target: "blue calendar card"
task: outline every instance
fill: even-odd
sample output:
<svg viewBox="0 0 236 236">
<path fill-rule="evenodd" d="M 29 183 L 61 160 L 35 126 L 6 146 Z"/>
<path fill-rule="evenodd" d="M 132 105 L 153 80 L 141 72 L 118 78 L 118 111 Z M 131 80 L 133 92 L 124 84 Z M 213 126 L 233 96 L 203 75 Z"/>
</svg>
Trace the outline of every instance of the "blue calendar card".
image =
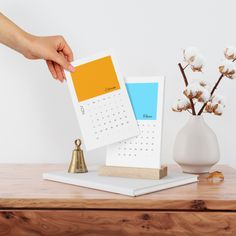
<svg viewBox="0 0 236 236">
<path fill-rule="evenodd" d="M 139 120 L 155 120 L 157 119 L 157 115 L 158 93 L 158 83 L 126 83 L 126 87 L 128 92 L 135 115 L 136 119 Z"/>
</svg>

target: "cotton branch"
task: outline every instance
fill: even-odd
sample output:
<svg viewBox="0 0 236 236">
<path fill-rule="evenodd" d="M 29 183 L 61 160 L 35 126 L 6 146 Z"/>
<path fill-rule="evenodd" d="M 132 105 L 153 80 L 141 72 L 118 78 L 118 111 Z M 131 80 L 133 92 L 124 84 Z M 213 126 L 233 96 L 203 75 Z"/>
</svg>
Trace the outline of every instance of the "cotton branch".
<svg viewBox="0 0 236 236">
<path fill-rule="evenodd" d="M 214 86 L 210 94 L 212 96 L 217 88 L 222 79 L 223 79 L 224 75 L 223 73 L 222 73 Z M 205 102 L 200 110 L 199 109 L 198 115 L 201 115 L 203 112 L 207 104 L 207 102 Z M 234 62 L 235 62 L 236 58 L 233 60 L 231 61 Z"/>
<path fill-rule="evenodd" d="M 212 96 L 217 88 L 220 82 L 224 76 L 222 73 L 221 75 L 214 86 L 210 94 Z M 203 112 L 207 104 L 207 102 L 205 102 L 200 110 L 199 109 L 198 115 L 201 115 Z"/>
<path fill-rule="evenodd" d="M 188 85 L 188 81 L 186 75 L 184 71 L 184 69 L 181 64 L 182 63 L 178 63 L 178 65 L 180 69 L 181 73 L 183 77 L 186 88 Z M 192 114 L 195 115 L 196 115 L 196 113 L 193 101 L 191 98 L 189 98 L 191 106 Z"/>
</svg>

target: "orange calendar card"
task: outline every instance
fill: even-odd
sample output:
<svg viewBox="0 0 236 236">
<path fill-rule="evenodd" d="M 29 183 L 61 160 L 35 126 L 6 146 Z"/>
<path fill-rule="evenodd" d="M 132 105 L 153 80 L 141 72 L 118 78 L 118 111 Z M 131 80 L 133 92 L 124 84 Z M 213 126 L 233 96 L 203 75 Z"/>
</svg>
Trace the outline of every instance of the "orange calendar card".
<svg viewBox="0 0 236 236">
<path fill-rule="evenodd" d="M 120 71 L 117 63 L 113 55 L 110 53 L 103 53 L 87 58 L 80 59 L 72 63 L 76 70 L 72 73 L 65 71 L 67 82 L 79 123 L 85 146 L 87 150 L 90 150 L 112 144 L 138 135 L 139 134 L 139 130 L 126 88 L 123 77 Z"/>
<path fill-rule="evenodd" d="M 75 72 L 71 73 L 73 83 L 77 97 L 80 102 L 91 98 L 111 92 L 120 89 L 120 87 L 116 72 L 113 64 L 111 56 L 108 56 L 101 58 L 79 65 L 75 67 Z"/>
</svg>

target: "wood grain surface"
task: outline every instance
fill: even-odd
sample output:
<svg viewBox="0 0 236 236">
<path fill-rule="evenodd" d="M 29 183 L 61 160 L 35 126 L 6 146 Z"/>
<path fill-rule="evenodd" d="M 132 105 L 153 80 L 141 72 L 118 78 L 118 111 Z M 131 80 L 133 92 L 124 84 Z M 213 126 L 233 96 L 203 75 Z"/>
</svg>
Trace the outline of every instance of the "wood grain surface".
<svg viewBox="0 0 236 236">
<path fill-rule="evenodd" d="M 42 173 L 52 171 L 58 171 L 67 169 L 66 165 L 45 164 L 39 165 L 35 164 L 29 165 L 18 164 L 14 165 L 10 164 L 0 164 L 0 209 L 45 209 L 49 208 L 60 209 L 128 209 L 133 210 L 137 209 L 150 210 L 186 210 L 209 211 L 227 210 L 236 211 L 236 171 L 230 167 L 218 165 L 213 170 L 218 170 L 223 172 L 225 176 L 224 182 L 218 183 L 208 182 L 206 174 L 200 176 L 199 182 L 158 192 L 137 197 L 131 197 L 100 191 L 64 184 L 48 181 L 42 179 Z M 170 173 L 173 169 L 181 171 L 177 166 L 167 166 Z"/>
<path fill-rule="evenodd" d="M 139 211 L 112 211 L 104 210 L 96 211 L 92 210 L 68 211 L 4 211 L 0 213 L 0 236 L 6 236 L 10 235 L 17 236 L 72 236 L 76 235 L 89 236 L 121 236 L 125 235 L 164 236 L 218 236 L 232 236 L 236 235 L 236 213 L 208 212 L 167 212 Z"/>
</svg>

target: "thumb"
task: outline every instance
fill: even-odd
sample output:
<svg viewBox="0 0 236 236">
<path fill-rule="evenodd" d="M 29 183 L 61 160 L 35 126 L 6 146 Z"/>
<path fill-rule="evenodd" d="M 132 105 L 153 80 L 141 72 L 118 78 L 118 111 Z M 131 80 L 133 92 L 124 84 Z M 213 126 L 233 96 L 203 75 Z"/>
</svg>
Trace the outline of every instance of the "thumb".
<svg viewBox="0 0 236 236">
<path fill-rule="evenodd" d="M 74 72 L 75 69 L 74 68 L 70 63 L 64 56 L 63 54 L 57 53 L 53 56 L 52 61 L 53 61 L 60 65 L 61 66 L 66 70 L 71 71 L 69 72 Z"/>
</svg>

